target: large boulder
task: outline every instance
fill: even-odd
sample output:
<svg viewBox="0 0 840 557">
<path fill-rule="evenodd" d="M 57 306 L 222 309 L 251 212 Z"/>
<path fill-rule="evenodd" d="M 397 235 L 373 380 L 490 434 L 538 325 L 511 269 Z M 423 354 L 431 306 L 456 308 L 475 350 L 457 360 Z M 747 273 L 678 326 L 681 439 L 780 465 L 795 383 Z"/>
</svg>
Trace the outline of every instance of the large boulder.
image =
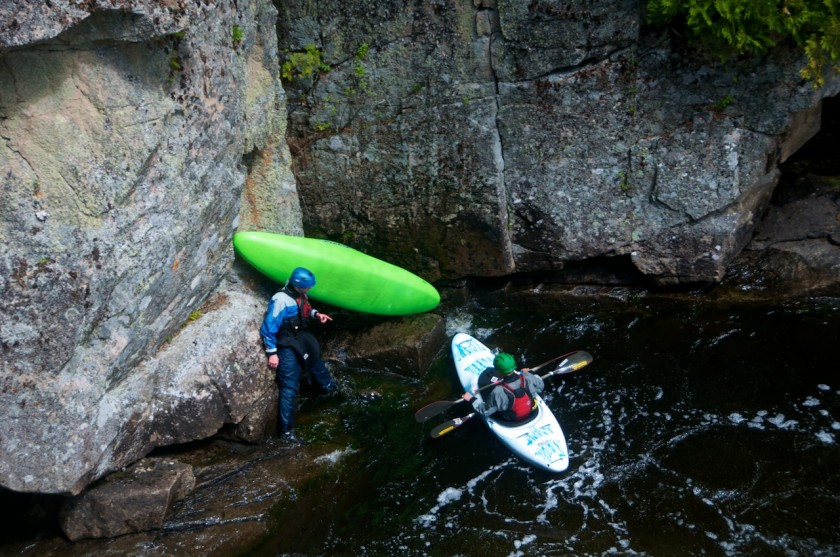
<svg viewBox="0 0 840 557">
<path fill-rule="evenodd" d="M 270 0 L 222 0 L 214 3 L 138 0 L 53 1 L 45 4 L 14 0 L 0 3 L 0 215 L 0 344 L 3 348 L 0 375 L 0 485 L 18 491 L 77 493 L 91 481 L 140 457 L 155 446 L 201 438 L 247 415 L 268 381 L 252 365 L 262 303 L 253 306 L 236 293 L 216 312 L 194 321 L 200 307 L 219 287 L 233 260 L 230 238 L 238 224 L 260 222 L 266 229 L 293 233 L 301 231 L 294 188 L 290 187 L 283 93 L 277 74 L 276 11 Z M 230 322 L 210 324 L 216 315 Z M 257 389 L 240 391 L 240 382 Z"/>
<path fill-rule="evenodd" d="M 2 436 L 4 448 L 0 469 L 8 486 L 19 491 L 79 493 L 90 482 L 141 458 L 156 447 L 192 441 L 212 436 L 224 427 L 228 434 L 245 441 L 258 441 L 264 436 L 270 411 L 276 403 L 275 377 L 265 365 L 258 332 L 264 302 L 234 288 L 222 289 L 194 314 L 191 321 L 155 354 L 134 366 L 122 381 L 113 385 L 98 383 L 82 373 L 53 385 L 33 382 L 30 391 L 23 388 L 3 394 L 8 401 L 14 401 L 7 409 L 17 420 L 7 421 Z"/>
</svg>

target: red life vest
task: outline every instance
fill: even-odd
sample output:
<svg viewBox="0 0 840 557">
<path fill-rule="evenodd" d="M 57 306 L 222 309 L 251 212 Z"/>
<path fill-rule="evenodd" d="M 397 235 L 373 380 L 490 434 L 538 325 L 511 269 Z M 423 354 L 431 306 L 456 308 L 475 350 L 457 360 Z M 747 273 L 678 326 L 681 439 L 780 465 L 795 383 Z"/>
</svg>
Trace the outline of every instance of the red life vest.
<svg viewBox="0 0 840 557">
<path fill-rule="evenodd" d="M 527 419 L 531 413 L 533 405 L 533 400 L 526 388 L 526 381 L 524 376 L 520 374 L 520 386 L 515 389 L 511 388 L 506 382 L 501 382 L 500 385 L 514 396 L 514 401 L 512 406 L 506 413 L 507 418 L 517 421 L 521 421 Z"/>
</svg>

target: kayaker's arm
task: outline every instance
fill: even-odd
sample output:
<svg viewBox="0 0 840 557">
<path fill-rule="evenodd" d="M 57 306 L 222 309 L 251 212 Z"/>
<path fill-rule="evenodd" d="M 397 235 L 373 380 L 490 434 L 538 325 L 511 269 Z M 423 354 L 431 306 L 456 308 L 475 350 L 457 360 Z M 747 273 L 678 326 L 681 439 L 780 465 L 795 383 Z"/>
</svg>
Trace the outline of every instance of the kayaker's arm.
<svg viewBox="0 0 840 557">
<path fill-rule="evenodd" d="M 472 395 L 472 394 L 467 392 L 461 397 L 466 401 L 471 403 L 476 412 L 486 416 L 493 414 L 498 410 L 498 406 L 489 406 L 481 399 Z M 492 391 L 489 395 L 492 401 Z"/>
<path fill-rule="evenodd" d="M 535 374 L 531 373 L 524 373 L 529 389 L 532 395 L 541 393 L 545 387 L 543 378 Z M 522 372 L 528 372 L 529 370 L 523 368 Z"/>
</svg>

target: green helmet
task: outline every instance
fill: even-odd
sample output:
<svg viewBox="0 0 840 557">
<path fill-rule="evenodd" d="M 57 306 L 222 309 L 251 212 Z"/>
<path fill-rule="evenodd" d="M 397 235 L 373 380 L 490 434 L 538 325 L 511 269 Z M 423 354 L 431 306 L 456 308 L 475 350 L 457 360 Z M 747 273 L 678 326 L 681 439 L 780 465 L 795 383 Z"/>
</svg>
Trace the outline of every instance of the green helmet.
<svg viewBox="0 0 840 557">
<path fill-rule="evenodd" d="M 512 373 L 515 369 L 515 361 L 513 356 L 507 353 L 501 352 L 495 356 L 493 363 L 495 369 L 505 375 Z"/>
</svg>

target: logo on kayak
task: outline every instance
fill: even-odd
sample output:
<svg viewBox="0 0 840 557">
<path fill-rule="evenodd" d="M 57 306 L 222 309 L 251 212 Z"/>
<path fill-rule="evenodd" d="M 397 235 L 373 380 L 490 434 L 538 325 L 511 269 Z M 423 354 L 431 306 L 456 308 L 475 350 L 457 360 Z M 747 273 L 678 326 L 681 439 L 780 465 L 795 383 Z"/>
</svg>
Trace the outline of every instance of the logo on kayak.
<svg viewBox="0 0 840 557">
<path fill-rule="evenodd" d="M 481 360 L 471 364 L 463 369 L 464 371 L 475 375 L 479 375 L 488 367 L 492 367 L 492 363 L 488 366 L 486 361 Z"/>
<path fill-rule="evenodd" d="M 483 345 L 472 338 L 471 339 L 458 343 L 456 346 L 459 354 L 462 358 L 470 354 L 487 350 Z"/>
<path fill-rule="evenodd" d="M 527 446 L 536 445 L 533 455 L 543 459 L 550 464 L 567 456 L 565 448 L 561 442 L 554 438 L 554 432 L 551 424 L 547 424 L 542 426 L 533 428 L 523 435 L 519 436 L 519 439 L 525 442 Z"/>
<path fill-rule="evenodd" d="M 527 445 L 531 445 L 538 441 L 538 440 L 548 438 L 552 436 L 552 424 L 547 424 L 540 427 L 536 427 L 531 429 L 526 433 L 520 436 L 519 439 L 523 439 Z"/>
<path fill-rule="evenodd" d="M 457 360 L 461 361 L 470 355 L 484 352 L 488 352 L 487 348 L 471 337 L 470 339 L 456 344 L 457 355 Z M 464 371 L 475 375 L 479 375 L 488 367 L 492 367 L 492 354 L 489 356 L 483 357 L 471 363 L 463 368 Z"/>
<path fill-rule="evenodd" d="M 538 449 L 534 452 L 535 456 L 545 459 L 549 464 L 567 456 L 564 448 L 560 442 L 556 440 L 547 441 L 538 443 Z"/>
</svg>

